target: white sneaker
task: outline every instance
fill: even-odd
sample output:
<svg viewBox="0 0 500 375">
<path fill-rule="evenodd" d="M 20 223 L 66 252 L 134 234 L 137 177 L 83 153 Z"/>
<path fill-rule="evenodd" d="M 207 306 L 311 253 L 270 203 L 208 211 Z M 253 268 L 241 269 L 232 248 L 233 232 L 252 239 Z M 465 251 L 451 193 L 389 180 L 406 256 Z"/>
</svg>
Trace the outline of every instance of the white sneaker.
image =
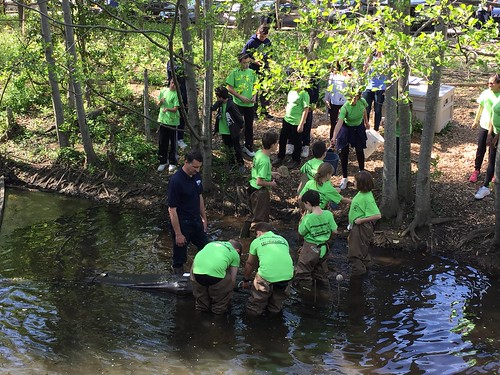
<svg viewBox="0 0 500 375">
<path fill-rule="evenodd" d="M 484 198 L 490 194 L 490 190 L 488 187 L 482 186 L 481 186 L 476 193 L 474 197 L 475 197 L 476 200 L 480 200 Z"/>
<path fill-rule="evenodd" d="M 167 165 L 168 164 L 160 164 L 158 167 L 157 171 L 159 172 L 163 172 L 165 169 Z"/>
<path fill-rule="evenodd" d="M 255 156 L 255 152 L 251 151 L 244 146 L 242 149 L 243 152 L 248 156 L 252 158 Z"/>
<path fill-rule="evenodd" d="M 342 178 L 341 182 L 339 186 L 340 189 L 343 190 L 347 188 L 348 182 L 348 178 Z"/>
<path fill-rule="evenodd" d="M 182 148 L 180 149 L 184 149 L 188 146 L 187 145 L 184 141 L 183 139 L 179 139 L 177 142 L 178 147 Z"/>
<path fill-rule="evenodd" d="M 307 158 L 309 155 L 309 145 L 308 147 L 307 145 L 302 147 L 301 156 L 303 158 Z"/>
<path fill-rule="evenodd" d="M 176 168 L 176 165 L 174 165 L 170 164 L 168 167 L 168 172 L 171 173 L 175 172 Z"/>
<path fill-rule="evenodd" d="M 287 144 L 286 147 L 285 154 L 288 155 L 292 155 L 294 150 L 294 145 L 292 144 Z"/>
</svg>

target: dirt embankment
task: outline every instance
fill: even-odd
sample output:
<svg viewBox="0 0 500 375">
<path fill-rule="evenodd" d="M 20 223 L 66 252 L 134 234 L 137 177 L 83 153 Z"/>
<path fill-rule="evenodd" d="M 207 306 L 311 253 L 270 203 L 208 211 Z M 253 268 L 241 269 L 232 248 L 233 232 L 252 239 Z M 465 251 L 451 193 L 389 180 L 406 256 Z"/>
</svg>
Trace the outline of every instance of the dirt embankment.
<svg viewBox="0 0 500 375">
<path fill-rule="evenodd" d="M 483 162 L 482 172 L 477 183 L 467 182 L 475 159 L 477 130 L 471 128 L 477 106 L 476 99 L 485 87 L 457 85 L 455 89 L 453 122 L 440 134 L 436 135 L 434 144 L 431 188 L 433 217 L 443 219 L 442 223 L 417 230 L 420 241 L 415 243 L 408 237 L 400 237 L 401 233 L 411 221 L 413 207 L 407 208 L 402 227 L 395 228 L 392 222 L 383 220 L 378 224 L 375 242 L 377 246 L 392 248 L 396 251 L 440 254 L 460 260 L 477 267 L 496 277 L 500 274 L 500 252 L 491 252 L 489 244 L 493 236 L 495 218 L 493 193 L 480 201 L 474 200 L 474 194 L 483 181 L 487 160 Z M 146 210 L 156 210 L 164 208 L 168 173 L 156 173 L 156 166 L 152 165 L 150 171 L 140 176 L 129 170 L 117 170 L 93 175 L 84 170 L 65 169 L 49 162 L 42 164 L 33 164 L 23 159 L 22 150 L 8 150 L 8 155 L 0 169 L 5 176 L 7 185 L 50 191 L 97 200 L 107 203 L 133 206 Z M 248 173 L 242 176 L 221 161 L 220 140 L 216 137 L 214 149 L 215 163 L 213 177 L 215 185 L 211 191 L 205 194 L 208 210 L 214 214 L 245 215 L 245 195 L 242 190 L 248 179 Z M 298 220 L 295 191 L 299 180 L 299 170 L 292 170 L 289 178 L 278 180 L 279 186 L 272 192 L 272 215 L 276 219 L 295 226 Z M 375 195 L 380 198 L 383 166 L 381 147 L 367 160 L 366 167 L 375 176 L 376 188 Z M 324 112 L 316 110 L 312 135 L 313 140 L 327 140 L 329 128 Z M 257 141 L 265 130 L 273 129 L 279 132 L 281 121 L 260 120 L 255 125 Z M 414 133 L 412 140 L 412 172 L 417 172 L 420 133 Z M 347 206 L 334 213 L 340 228 L 345 228 L 347 224 Z M 342 195 L 353 197 L 356 192 L 351 183 Z M 353 175 L 357 169 L 353 154 L 349 165 Z M 338 184 L 341 176 L 333 176 L 333 183 Z M 252 161 L 245 160 L 248 172 Z M 340 236 L 348 235 L 344 229 Z M 283 113 L 275 112 L 278 118 Z M 488 77 L 481 77 L 486 83 Z M 22 126 L 29 126 L 28 120 Z"/>
</svg>

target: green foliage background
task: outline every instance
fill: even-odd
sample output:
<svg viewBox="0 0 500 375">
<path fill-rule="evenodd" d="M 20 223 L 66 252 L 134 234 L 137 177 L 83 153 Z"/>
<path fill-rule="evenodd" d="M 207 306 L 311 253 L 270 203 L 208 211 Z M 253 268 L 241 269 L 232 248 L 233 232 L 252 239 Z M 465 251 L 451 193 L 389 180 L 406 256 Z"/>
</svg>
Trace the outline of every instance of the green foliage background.
<svg viewBox="0 0 500 375">
<path fill-rule="evenodd" d="M 325 0 L 316 5 L 306 1 L 299 7 L 301 16 L 293 30 L 272 30 L 270 36 L 272 43 L 269 66 L 257 88 L 269 92 L 275 107 L 282 108 L 288 90 L 304 88 L 313 76 L 325 83 L 331 67 L 338 60 L 347 59 L 352 63 L 354 76 L 347 94 L 358 92 L 367 82 L 362 68 L 366 58 L 375 50 L 383 51 L 385 57 L 372 67 L 393 77 L 399 77 L 402 71 L 400 62 L 404 57 L 410 63 L 412 75 L 428 77 L 432 60 L 438 58 L 438 48 L 445 43 L 451 47 L 443 64 L 457 64 L 457 59 L 477 69 L 491 69 L 500 60 L 498 49 L 493 49 L 494 58 L 487 59 L 469 51 L 485 47 L 485 41 L 497 34 L 497 25 L 490 23 L 479 29 L 474 28 L 474 21 L 470 16 L 472 8 L 466 5 L 452 6 L 443 1 L 439 6 L 427 4 L 420 5 L 415 9 L 421 18 L 433 20 L 440 15 L 449 14 L 452 26 L 466 31 L 452 41 L 444 40 L 441 35 L 431 32 L 409 35 L 402 33 L 402 26 L 411 24 L 415 20 L 396 9 L 380 5 L 373 14 L 362 14 L 361 2 L 354 9 L 354 15 L 337 15 L 331 23 L 327 21 L 332 11 Z M 76 74 L 91 87 L 86 97 L 87 111 L 103 109 L 101 114 L 89 121 L 92 138 L 100 159 L 144 170 L 154 163 L 156 146 L 145 140 L 142 102 L 141 98 L 144 70 L 148 71 L 150 85 L 155 89 L 165 85 L 168 41 L 172 24 L 145 18 L 139 2 L 128 1 L 120 3 L 119 9 L 110 8 L 100 13 L 93 12 L 80 1 L 74 11 L 74 22 L 83 27 L 75 29 L 78 42 L 79 62 Z M 5 110 L 10 107 L 17 116 L 45 117 L 46 122 L 50 122 L 51 97 L 40 27 L 39 13 L 27 10 L 26 33 L 22 35 L 15 17 L 3 15 L 0 20 L 4 26 L 0 33 L 0 132 L 5 132 Z M 230 71 L 238 65 L 236 57 L 250 36 L 239 28 L 228 28 L 217 25 L 214 34 L 214 87 L 223 84 Z M 54 53 L 57 64 L 56 71 L 63 94 L 68 86 L 67 58 L 60 15 L 54 5 L 51 12 Z M 192 25 L 194 61 L 200 96 L 207 64 L 203 59 L 203 44 L 200 35 L 208 23 L 216 23 L 218 15 L 214 13 L 206 16 L 201 22 Z M 80 152 L 75 112 L 65 99 L 66 130 L 70 131 L 75 152 L 62 151 L 56 154 L 60 161 L 80 166 L 84 159 L 75 156 Z M 181 48 L 180 30 L 176 26 L 174 50 Z M 151 100 L 150 111 L 153 121 L 158 110 L 155 100 Z M 33 151 L 32 157 L 46 158 L 50 153 Z M 313 37 L 314 53 L 305 53 Z M 118 18 L 111 18 L 108 12 L 114 12 Z M 152 120 L 152 131 L 157 127 Z M 57 3 L 49 0 L 49 6 Z"/>
</svg>

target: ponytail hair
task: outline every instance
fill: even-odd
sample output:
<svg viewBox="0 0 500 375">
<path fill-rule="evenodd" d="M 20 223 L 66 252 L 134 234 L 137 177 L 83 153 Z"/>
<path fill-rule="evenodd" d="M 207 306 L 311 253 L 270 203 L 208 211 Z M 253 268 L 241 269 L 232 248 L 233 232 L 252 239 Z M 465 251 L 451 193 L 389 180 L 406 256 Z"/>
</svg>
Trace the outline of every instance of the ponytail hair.
<svg viewBox="0 0 500 375">
<path fill-rule="evenodd" d="M 322 186 L 324 182 L 321 180 L 329 174 L 332 175 L 334 171 L 334 170 L 333 166 L 329 163 L 323 162 L 318 168 L 317 172 L 314 177 L 315 182 L 318 186 Z"/>
</svg>

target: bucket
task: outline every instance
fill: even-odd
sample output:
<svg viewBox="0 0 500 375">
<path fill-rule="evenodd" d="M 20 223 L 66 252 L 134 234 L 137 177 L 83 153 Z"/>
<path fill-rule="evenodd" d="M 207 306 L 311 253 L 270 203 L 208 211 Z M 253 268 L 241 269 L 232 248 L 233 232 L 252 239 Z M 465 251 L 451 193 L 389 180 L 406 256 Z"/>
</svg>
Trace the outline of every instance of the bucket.
<svg viewBox="0 0 500 375">
<path fill-rule="evenodd" d="M 334 169 L 333 174 L 334 175 L 336 174 L 339 158 L 338 154 L 332 149 L 328 149 L 326 153 L 326 155 L 323 161 L 332 165 Z"/>
<path fill-rule="evenodd" d="M 369 130 L 366 130 L 367 139 L 366 143 L 366 147 L 364 150 L 365 159 L 369 158 L 377 148 L 380 145 L 384 143 L 384 138 L 376 131 L 372 129 L 367 129 Z"/>
</svg>

